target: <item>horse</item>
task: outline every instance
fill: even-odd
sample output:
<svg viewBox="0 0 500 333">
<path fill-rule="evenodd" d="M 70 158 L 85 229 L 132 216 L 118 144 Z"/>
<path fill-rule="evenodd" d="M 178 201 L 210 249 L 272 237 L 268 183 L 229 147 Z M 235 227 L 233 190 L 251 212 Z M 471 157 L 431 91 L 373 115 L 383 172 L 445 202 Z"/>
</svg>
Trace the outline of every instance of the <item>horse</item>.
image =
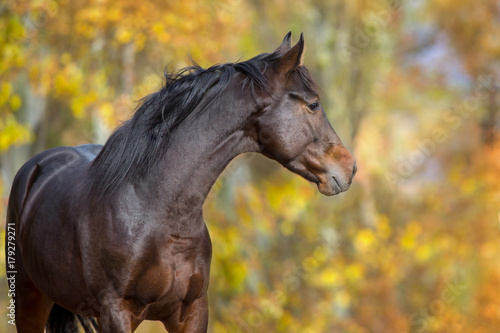
<svg viewBox="0 0 500 333">
<path fill-rule="evenodd" d="M 143 320 L 161 321 L 168 332 L 206 332 L 208 325 L 207 289 L 209 281 L 212 244 L 202 213 L 202 206 L 214 182 L 234 157 L 247 152 L 258 152 L 315 184 L 322 194 L 330 196 L 348 190 L 357 169 L 354 158 L 331 126 L 319 98 L 319 87 L 302 61 L 304 49 L 303 33 L 293 47 L 290 31 L 273 53 L 263 53 L 245 61 L 215 65 L 205 69 L 196 64 L 176 72 L 165 72 L 165 85 L 141 100 L 131 118 L 118 126 L 103 146 L 90 144 L 73 147 L 56 147 L 40 153 L 24 164 L 15 176 L 8 203 L 6 238 L 7 276 L 11 284 L 17 332 L 25 333 L 76 332 L 80 329 L 110 333 L 133 332 Z"/>
</svg>

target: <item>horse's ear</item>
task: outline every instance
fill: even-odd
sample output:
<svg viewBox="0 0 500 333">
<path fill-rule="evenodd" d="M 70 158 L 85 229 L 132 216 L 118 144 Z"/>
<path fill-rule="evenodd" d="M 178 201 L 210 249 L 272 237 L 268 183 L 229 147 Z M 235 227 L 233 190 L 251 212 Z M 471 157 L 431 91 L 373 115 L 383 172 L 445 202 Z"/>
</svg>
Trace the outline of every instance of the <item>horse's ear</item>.
<svg viewBox="0 0 500 333">
<path fill-rule="evenodd" d="M 286 73 L 293 70 L 302 65 L 302 59 L 304 48 L 304 42 L 303 33 L 301 33 L 299 41 L 294 46 L 289 49 L 276 60 L 276 64 L 280 72 L 284 72 Z"/>
<path fill-rule="evenodd" d="M 282 55 L 283 54 L 291 48 L 291 31 L 287 33 L 287 34 L 284 38 L 281 44 L 274 52 L 276 54 Z"/>
</svg>

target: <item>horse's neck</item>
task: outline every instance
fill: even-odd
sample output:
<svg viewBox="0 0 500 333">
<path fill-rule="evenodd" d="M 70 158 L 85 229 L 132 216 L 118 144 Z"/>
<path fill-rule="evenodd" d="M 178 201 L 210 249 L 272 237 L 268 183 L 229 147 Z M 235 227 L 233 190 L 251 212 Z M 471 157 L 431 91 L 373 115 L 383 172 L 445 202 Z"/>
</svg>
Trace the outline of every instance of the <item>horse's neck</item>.
<svg viewBox="0 0 500 333">
<path fill-rule="evenodd" d="M 171 227 L 181 234 L 189 234 L 189 230 L 183 230 L 183 228 L 191 228 L 191 223 L 200 223 L 202 215 L 202 206 L 212 186 L 229 162 L 236 156 L 242 153 L 257 150 L 257 145 L 241 127 L 244 117 L 235 116 L 235 111 L 215 110 L 208 110 L 192 121 L 187 120 L 183 122 L 172 137 L 169 147 L 155 172 L 153 172 L 144 179 L 145 188 L 160 207 L 165 207 L 165 211 L 159 211 L 160 219 L 166 219 Z"/>
</svg>

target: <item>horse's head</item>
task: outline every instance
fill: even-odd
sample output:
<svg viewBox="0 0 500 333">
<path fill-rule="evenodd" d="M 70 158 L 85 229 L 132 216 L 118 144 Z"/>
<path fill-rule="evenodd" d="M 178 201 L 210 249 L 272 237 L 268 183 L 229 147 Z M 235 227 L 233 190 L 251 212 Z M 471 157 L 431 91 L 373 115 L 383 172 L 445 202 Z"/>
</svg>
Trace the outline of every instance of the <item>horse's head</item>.
<svg viewBox="0 0 500 333">
<path fill-rule="evenodd" d="M 298 174 L 310 181 L 316 183 L 320 192 L 326 195 L 334 195 L 349 189 L 352 180 L 357 169 L 354 159 L 332 127 L 328 120 L 319 98 L 317 87 L 306 68 L 302 64 L 302 56 L 304 48 L 304 40 L 302 34 L 296 46 L 291 47 L 290 38 L 290 32 L 284 39 L 282 43 L 267 59 L 265 74 L 270 83 L 271 89 L 271 96 L 257 119 L 258 136 L 259 144 L 264 155 L 275 160 L 293 172 Z"/>
</svg>

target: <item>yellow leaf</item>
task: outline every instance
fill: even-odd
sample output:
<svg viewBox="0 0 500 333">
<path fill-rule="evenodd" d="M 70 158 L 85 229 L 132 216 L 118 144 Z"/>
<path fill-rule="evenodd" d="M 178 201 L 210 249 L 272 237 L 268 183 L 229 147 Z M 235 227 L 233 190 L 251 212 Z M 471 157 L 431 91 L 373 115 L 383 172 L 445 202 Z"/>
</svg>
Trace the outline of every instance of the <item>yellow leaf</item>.
<svg viewBox="0 0 500 333">
<path fill-rule="evenodd" d="M 314 257 L 310 256 L 311 257 L 306 257 L 302 262 L 302 266 L 306 272 L 310 273 L 317 269 L 318 265 L 318 262 Z"/>
<path fill-rule="evenodd" d="M 364 277 L 365 268 L 361 264 L 355 263 L 347 266 L 345 270 L 345 277 L 349 280 L 353 281 L 357 281 Z"/>
<path fill-rule="evenodd" d="M 83 119 L 84 115 L 85 104 L 83 98 L 79 97 L 72 99 L 71 104 L 71 109 L 74 116 L 78 119 Z"/>
<path fill-rule="evenodd" d="M 122 28 L 119 28 L 116 34 L 116 37 L 117 41 L 123 44 L 125 44 L 131 41 L 132 37 L 132 32 L 124 27 L 120 27 Z"/>
<path fill-rule="evenodd" d="M 20 107 L 22 103 L 21 98 L 16 94 L 10 98 L 10 99 L 9 103 L 12 110 L 14 111 L 20 108 Z"/>
<path fill-rule="evenodd" d="M 12 87 L 10 83 L 8 82 L 3 82 L 0 87 L 0 106 L 4 105 L 8 100 L 11 93 Z"/>
<path fill-rule="evenodd" d="M 342 280 L 340 275 L 337 270 L 338 269 L 332 268 L 327 268 L 324 270 L 319 274 L 315 275 L 313 282 L 315 284 L 319 286 L 330 287 L 334 286 L 338 286 L 342 284 Z"/>
<path fill-rule="evenodd" d="M 416 244 L 416 240 L 419 235 L 421 231 L 421 227 L 419 223 L 415 221 L 413 221 L 408 224 L 406 231 L 402 238 L 401 237 L 400 243 L 403 248 L 407 250 L 413 250 Z"/>
<path fill-rule="evenodd" d="M 21 124 L 17 122 L 13 115 L 9 115 L 3 119 L 0 118 L 0 151 L 6 150 L 14 145 L 18 145 L 23 144 L 29 142 L 32 138 L 31 133 L 28 127 Z"/>
<path fill-rule="evenodd" d="M 373 247 L 373 245 L 375 241 L 376 240 L 372 230 L 368 229 L 361 229 L 356 235 L 356 237 L 354 241 L 355 246 L 360 252 L 364 252 Z"/>
<path fill-rule="evenodd" d="M 377 233 L 378 237 L 385 239 L 388 239 L 392 232 L 389 219 L 386 215 L 382 214 L 378 216 L 377 229 Z"/>
<path fill-rule="evenodd" d="M 419 246 L 416 251 L 416 258 L 420 261 L 422 262 L 425 261 L 431 257 L 432 253 L 431 245 L 430 247 L 428 244 L 424 244 L 420 246 Z"/>
</svg>

